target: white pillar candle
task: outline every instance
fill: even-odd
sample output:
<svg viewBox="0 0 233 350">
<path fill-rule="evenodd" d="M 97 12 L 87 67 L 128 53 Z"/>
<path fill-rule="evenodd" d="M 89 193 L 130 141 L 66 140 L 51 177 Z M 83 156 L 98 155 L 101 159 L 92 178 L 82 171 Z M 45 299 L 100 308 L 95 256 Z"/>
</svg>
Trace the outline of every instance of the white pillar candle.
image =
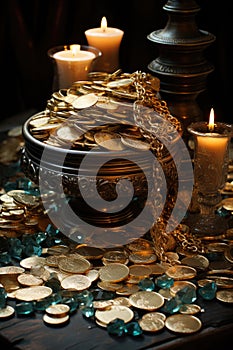
<svg viewBox="0 0 233 350">
<path fill-rule="evenodd" d="M 64 88 L 69 88 L 73 82 L 80 80 L 87 80 L 91 65 L 96 56 L 93 52 L 88 51 L 84 50 L 80 50 L 80 45 L 70 45 L 69 50 L 65 45 L 63 50 L 54 53 L 52 57 L 55 59 L 57 67 L 58 81 L 59 89 Z"/>
<path fill-rule="evenodd" d="M 103 17 L 101 23 L 101 27 L 97 28 L 90 29 L 85 31 L 85 35 L 89 45 L 93 46 L 97 48 L 102 52 L 102 56 L 95 63 L 95 71 L 102 71 L 111 73 L 119 68 L 119 50 L 122 39 L 124 32 L 117 28 L 107 27 L 107 21 L 105 17 Z"/>
</svg>

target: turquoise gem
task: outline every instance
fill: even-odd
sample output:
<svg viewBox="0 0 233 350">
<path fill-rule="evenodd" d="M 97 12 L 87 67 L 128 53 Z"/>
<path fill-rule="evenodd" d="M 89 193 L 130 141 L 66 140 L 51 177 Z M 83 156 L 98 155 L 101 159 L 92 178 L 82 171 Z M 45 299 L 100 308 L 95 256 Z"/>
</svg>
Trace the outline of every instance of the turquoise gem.
<svg viewBox="0 0 233 350">
<path fill-rule="evenodd" d="M 94 316 L 95 310 L 93 306 L 94 305 L 89 305 L 91 306 L 80 306 L 80 308 L 82 315 L 88 318 L 90 318 L 90 317 Z"/>
<path fill-rule="evenodd" d="M 107 331 L 109 335 L 118 336 L 120 337 L 126 334 L 125 326 L 125 322 L 121 319 L 117 318 L 116 319 L 110 322 L 107 326 Z"/>
<path fill-rule="evenodd" d="M 1 253 L 0 256 L 0 263 L 4 265 L 10 264 L 12 260 L 11 261 L 11 257 L 9 253 L 5 252 L 3 253 Z"/>
<path fill-rule="evenodd" d="M 6 307 L 7 299 L 7 292 L 6 292 L 4 287 L 0 287 L 0 309 L 2 309 Z"/>
<path fill-rule="evenodd" d="M 167 300 L 166 300 L 164 305 L 161 310 L 161 311 L 166 313 L 173 314 L 179 311 L 180 308 L 182 304 L 179 299 L 178 299 L 174 297 L 174 298 Z"/>
<path fill-rule="evenodd" d="M 51 303 L 54 304 L 62 303 L 63 298 L 62 297 L 60 293 L 58 292 L 57 292 L 53 293 L 53 294 L 49 296 L 51 300 Z"/>
<path fill-rule="evenodd" d="M 34 256 L 41 256 L 42 252 L 42 247 L 39 245 L 35 243 L 32 245 L 30 244 L 25 246 L 24 250 L 24 254 L 29 257 Z"/>
<path fill-rule="evenodd" d="M 35 301 L 33 304 L 35 311 L 43 311 L 48 307 L 53 304 L 53 301 L 51 296 L 49 296 L 40 300 Z"/>
<path fill-rule="evenodd" d="M 155 280 L 155 284 L 159 287 L 163 289 L 167 289 L 171 287 L 172 285 L 173 287 L 174 282 L 173 278 L 170 277 L 165 274 L 163 274 L 163 275 L 156 278 Z"/>
<path fill-rule="evenodd" d="M 4 187 L 4 189 L 6 192 L 17 189 L 17 185 L 16 182 L 12 182 L 8 181 L 10 182 L 6 182 L 3 187 Z"/>
<path fill-rule="evenodd" d="M 76 311 L 78 307 L 79 304 L 78 303 L 75 299 L 76 298 L 71 297 L 69 298 L 64 298 L 62 299 L 62 303 L 63 303 L 69 306 L 70 308 L 70 313 L 72 313 Z"/>
<path fill-rule="evenodd" d="M 210 282 L 208 283 L 202 287 L 198 289 L 198 293 L 203 299 L 208 300 L 213 300 L 215 298 L 217 289 L 217 286 L 215 282 Z"/>
<path fill-rule="evenodd" d="M 3 253 L 8 252 L 9 248 L 9 246 L 8 239 L 4 236 L 0 236 L 0 253 Z"/>
<path fill-rule="evenodd" d="M 216 213 L 221 217 L 226 217 L 230 215 L 230 211 L 229 211 L 226 209 L 222 207 L 221 207 L 217 209 Z"/>
<path fill-rule="evenodd" d="M 9 241 L 9 254 L 14 258 L 20 260 L 22 256 L 24 246 L 22 245 L 21 241 L 17 238 L 10 238 Z"/>
<path fill-rule="evenodd" d="M 78 301 L 79 305 L 86 305 L 90 304 L 93 300 L 94 299 L 93 295 L 90 291 L 86 290 L 82 292 L 81 292 L 77 294 L 76 293 L 75 299 Z"/>
<path fill-rule="evenodd" d="M 150 279 L 149 278 L 145 278 L 145 279 L 140 280 L 138 284 L 138 285 L 141 290 L 148 291 L 154 291 L 155 287 L 155 283 Z"/>
<path fill-rule="evenodd" d="M 47 237 L 47 233 L 45 232 L 38 232 L 34 235 L 35 237 L 36 243 L 39 244 L 40 244 L 45 241 Z"/>
<path fill-rule="evenodd" d="M 182 302 L 180 303 L 188 304 L 193 303 L 197 298 L 196 291 L 195 287 L 189 286 L 187 286 L 183 288 L 176 293 L 176 298 L 177 298 Z"/>
<path fill-rule="evenodd" d="M 20 178 L 16 180 L 16 184 L 18 189 L 29 190 L 32 186 L 32 181 L 30 179 L 26 178 Z"/>
<path fill-rule="evenodd" d="M 138 323 L 139 322 L 134 321 L 126 324 L 125 325 L 125 333 L 134 337 L 142 335 L 143 331 Z"/>
<path fill-rule="evenodd" d="M 21 302 L 23 303 L 16 304 L 15 309 L 16 312 L 18 316 L 29 315 L 33 313 L 34 311 L 33 303 L 29 302 Z"/>
<path fill-rule="evenodd" d="M 92 290 L 92 293 L 94 297 L 95 300 L 108 300 L 112 299 L 117 295 L 113 292 L 109 291 L 98 290 L 94 290 L 93 292 Z"/>
<path fill-rule="evenodd" d="M 60 232 L 58 228 L 56 228 L 50 224 L 48 224 L 47 228 L 46 226 L 46 231 L 49 235 L 53 237 L 55 236 Z"/>
</svg>

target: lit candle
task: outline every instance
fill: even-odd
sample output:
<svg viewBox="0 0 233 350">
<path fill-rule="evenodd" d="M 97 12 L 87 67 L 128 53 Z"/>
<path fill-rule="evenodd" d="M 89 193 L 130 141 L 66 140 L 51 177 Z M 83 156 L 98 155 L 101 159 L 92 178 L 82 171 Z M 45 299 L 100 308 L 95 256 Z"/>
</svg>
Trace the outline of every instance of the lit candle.
<svg viewBox="0 0 233 350">
<path fill-rule="evenodd" d="M 51 52 L 56 51 L 49 56 L 55 59 L 57 67 L 58 81 L 58 85 L 59 89 L 64 88 L 69 88 L 74 81 L 83 80 L 87 80 L 91 65 L 93 61 L 96 57 L 95 53 L 85 50 L 80 50 L 80 45 L 71 45 L 69 46 L 57 47 L 61 50 L 57 52 L 56 48 L 52 49 L 51 48 Z M 62 51 L 61 48 L 65 48 Z"/>
<path fill-rule="evenodd" d="M 206 132 L 197 132 L 196 160 L 195 162 L 196 168 L 195 172 L 198 174 L 198 178 L 208 172 L 208 181 L 203 182 L 203 186 L 205 186 L 206 191 L 209 185 L 213 191 L 213 184 L 215 184 L 217 188 L 221 188 L 225 181 L 225 172 L 223 168 L 227 165 L 225 161 L 227 155 L 228 149 L 229 134 L 226 134 L 218 132 L 218 127 L 218 123 L 214 124 L 214 111 L 212 107 L 210 114 L 209 121 Z"/>
<path fill-rule="evenodd" d="M 102 52 L 102 56 L 95 63 L 95 71 L 102 71 L 111 73 L 115 71 L 119 68 L 119 50 L 122 39 L 124 32 L 120 29 L 109 27 L 107 25 L 107 21 L 105 17 L 103 17 L 101 23 L 101 27 L 97 28 L 90 29 L 85 31 L 85 35 L 89 45 L 93 46 L 97 48 Z"/>
</svg>

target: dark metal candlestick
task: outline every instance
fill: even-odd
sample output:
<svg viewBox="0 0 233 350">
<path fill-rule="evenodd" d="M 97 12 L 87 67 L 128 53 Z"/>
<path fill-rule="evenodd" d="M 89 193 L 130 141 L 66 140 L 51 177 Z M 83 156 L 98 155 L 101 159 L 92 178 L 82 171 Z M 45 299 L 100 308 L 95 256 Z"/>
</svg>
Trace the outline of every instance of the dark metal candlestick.
<svg viewBox="0 0 233 350">
<path fill-rule="evenodd" d="M 215 36 L 203 30 L 199 30 L 196 24 L 195 17 L 197 13 L 200 9 L 194 0 L 168 0 L 163 9 L 168 12 L 168 21 L 164 29 L 157 30 L 148 35 L 148 39 L 157 44 L 159 51 L 159 56 L 148 65 L 148 69 L 154 73 L 161 80 L 161 97 L 167 101 L 171 113 L 180 120 L 185 131 L 187 126 L 191 122 L 200 120 L 203 115 L 196 100 L 197 96 L 206 89 L 206 83 L 207 77 L 214 69 L 213 65 L 206 60 L 203 56 L 203 50 L 215 40 Z"/>
</svg>

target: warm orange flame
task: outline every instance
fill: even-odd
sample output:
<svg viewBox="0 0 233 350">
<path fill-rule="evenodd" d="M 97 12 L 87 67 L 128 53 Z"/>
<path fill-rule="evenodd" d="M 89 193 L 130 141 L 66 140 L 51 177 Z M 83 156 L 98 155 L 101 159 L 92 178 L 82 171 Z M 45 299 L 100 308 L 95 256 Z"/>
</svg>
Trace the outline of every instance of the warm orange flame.
<svg viewBox="0 0 233 350">
<path fill-rule="evenodd" d="M 101 21 L 101 28 L 104 32 L 107 28 L 107 21 L 106 17 L 103 17 Z"/>
<path fill-rule="evenodd" d="M 80 45 L 74 44 L 75 45 L 70 45 L 70 49 L 72 52 L 73 56 L 76 56 L 77 54 L 80 50 Z"/>
<path fill-rule="evenodd" d="M 208 125 L 209 131 L 213 131 L 214 129 L 215 124 L 214 123 L 214 111 L 212 107 L 211 109 L 209 119 L 209 123 Z"/>
</svg>

